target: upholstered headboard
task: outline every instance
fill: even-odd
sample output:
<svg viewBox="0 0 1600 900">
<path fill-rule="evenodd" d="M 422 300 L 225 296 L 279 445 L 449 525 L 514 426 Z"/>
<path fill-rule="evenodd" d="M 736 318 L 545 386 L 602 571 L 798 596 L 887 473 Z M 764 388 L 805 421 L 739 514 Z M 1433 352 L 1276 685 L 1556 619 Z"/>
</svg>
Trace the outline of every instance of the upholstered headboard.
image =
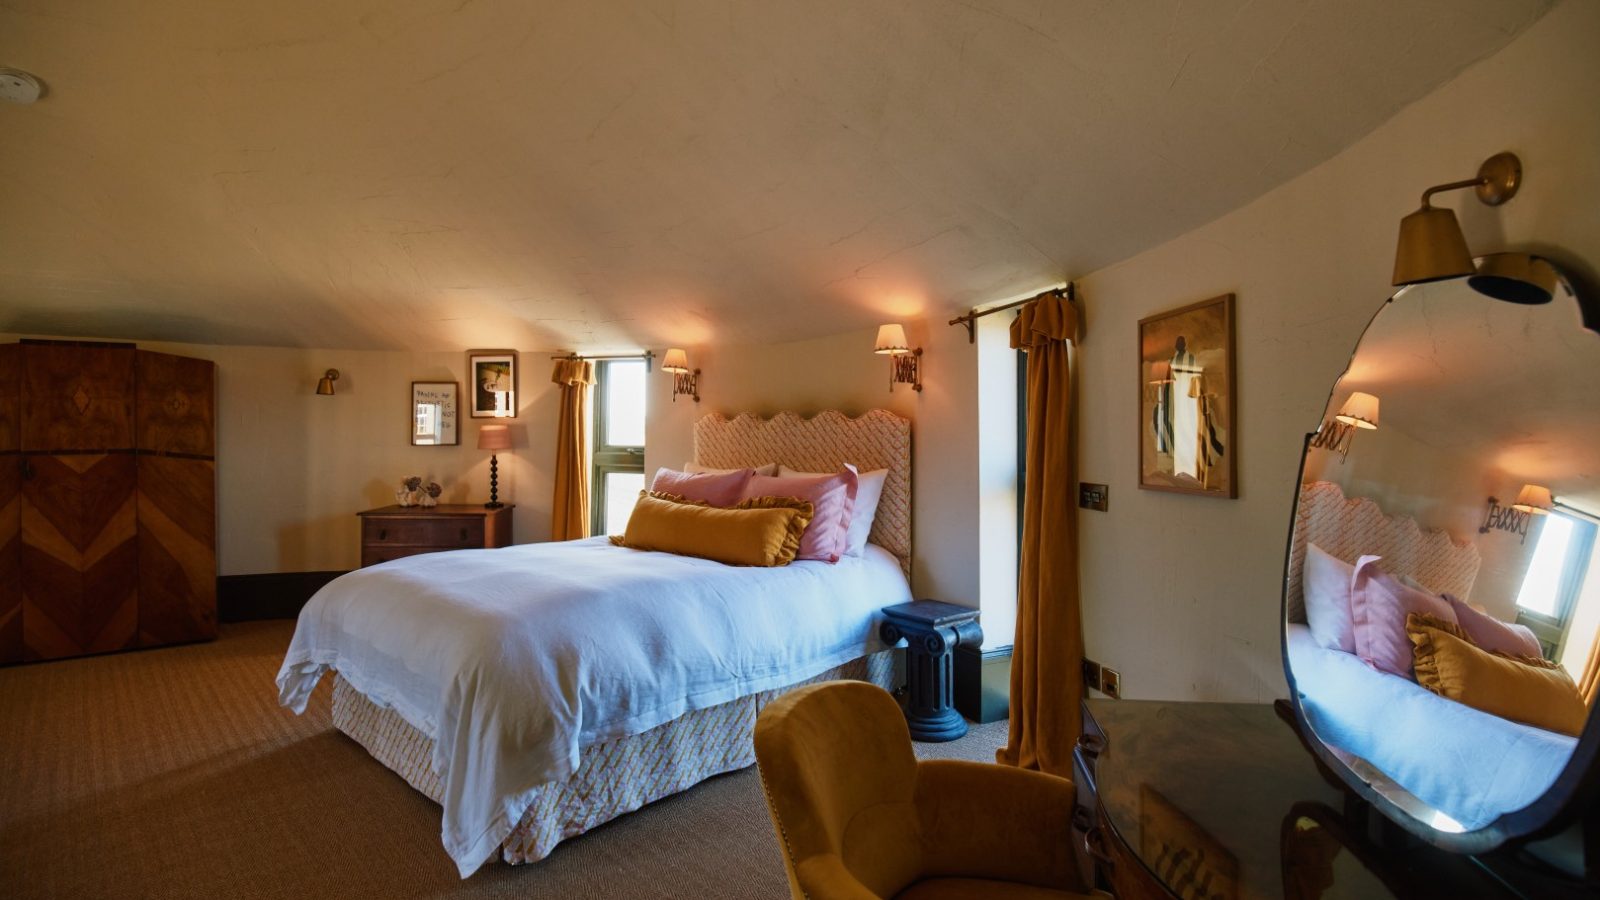
<svg viewBox="0 0 1600 900">
<path fill-rule="evenodd" d="M 1291 548 L 1286 592 L 1290 621 L 1305 622 L 1301 574 L 1308 542 L 1352 565 L 1361 555 L 1382 555 L 1384 568 L 1394 574 L 1405 574 L 1435 591 L 1468 599 L 1481 562 L 1477 548 L 1471 543 L 1456 543 L 1448 533 L 1438 529 L 1424 530 L 1412 517 L 1387 515 L 1369 498 L 1346 498 L 1339 485 L 1324 480 L 1302 484 Z"/>
<path fill-rule="evenodd" d="M 695 424 L 695 453 L 698 464 L 720 468 L 752 467 L 774 462 L 802 471 L 821 472 L 838 471 L 847 462 L 861 470 L 888 469 L 888 474 L 869 539 L 896 556 L 909 574 L 911 554 L 911 439 L 910 420 L 879 408 L 852 419 L 837 411 L 825 411 L 808 419 L 787 411 L 768 419 L 745 413 L 731 419 L 715 413 L 702 418 Z"/>
</svg>

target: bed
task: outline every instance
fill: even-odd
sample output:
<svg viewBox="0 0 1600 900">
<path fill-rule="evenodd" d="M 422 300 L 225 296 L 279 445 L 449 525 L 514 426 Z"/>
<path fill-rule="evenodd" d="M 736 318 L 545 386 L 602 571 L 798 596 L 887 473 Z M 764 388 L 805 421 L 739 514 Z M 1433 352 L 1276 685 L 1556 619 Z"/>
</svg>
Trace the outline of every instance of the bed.
<svg viewBox="0 0 1600 900">
<path fill-rule="evenodd" d="M 1424 530 L 1408 517 L 1385 515 L 1375 502 L 1364 498 L 1347 499 L 1337 484 L 1311 481 L 1302 488 L 1289 564 L 1287 650 L 1302 705 L 1318 737 L 1375 787 L 1406 810 L 1444 830 L 1468 831 L 1483 827 L 1503 813 L 1523 807 L 1545 793 L 1563 769 L 1577 739 L 1501 718 L 1436 695 L 1411 680 L 1376 670 L 1352 654 L 1317 645 L 1305 623 L 1301 576 L 1308 542 L 1348 563 L 1365 554 L 1379 555 L 1390 572 L 1407 575 L 1434 590 L 1468 598 L 1481 561 L 1472 543 L 1456 544 L 1444 531 Z"/>
<path fill-rule="evenodd" d="M 441 841 L 463 878 L 497 855 L 511 864 L 538 861 L 561 841 L 715 775 L 754 764 L 750 738 L 758 710 L 783 691 L 820 679 L 857 678 L 888 686 L 892 664 L 875 628 L 880 608 L 910 599 L 910 436 L 908 420 L 880 410 L 860 416 L 705 417 L 695 425 L 696 462 L 728 469 L 775 461 L 805 471 L 836 471 L 845 463 L 890 470 L 865 555 L 830 564 L 805 560 L 777 569 L 738 568 L 693 558 L 614 547 L 606 538 L 421 555 L 357 571 L 331 582 L 303 610 L 278 679 L 280 703 L 301 712 L 318 679 L 333 671 L 333 724 L 442 808 Z"/>
</svg>

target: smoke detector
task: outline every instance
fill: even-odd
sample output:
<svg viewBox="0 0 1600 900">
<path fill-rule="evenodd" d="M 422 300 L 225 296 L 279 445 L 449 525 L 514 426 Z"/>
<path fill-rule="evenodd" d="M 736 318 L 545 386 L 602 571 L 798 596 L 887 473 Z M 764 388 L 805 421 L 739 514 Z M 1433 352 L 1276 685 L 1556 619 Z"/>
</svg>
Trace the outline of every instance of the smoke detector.
<svg viewBox="0 0 1600 900">
<path fill-rule="evenodd" d="M 36 102 L 44 91 L 39 80 L 29 73 L 19 70 L 0 67 L 0 100 L 24 105 Z"/>
</svg>

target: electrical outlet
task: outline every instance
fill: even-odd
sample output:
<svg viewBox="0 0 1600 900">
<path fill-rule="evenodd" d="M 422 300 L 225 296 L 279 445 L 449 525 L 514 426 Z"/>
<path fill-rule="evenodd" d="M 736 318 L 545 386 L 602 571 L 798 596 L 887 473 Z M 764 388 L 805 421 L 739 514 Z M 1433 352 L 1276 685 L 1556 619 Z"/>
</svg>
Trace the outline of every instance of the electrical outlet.
<svg viewBox="0 0 1600 900">
<path fill-rule="evenodd" d="M 1082 676 L 1086 687 L 1096 690 L 1101 690 L 1101 674 L 1102 668 L 1100 664 L 1086 657 L 1082 662 Z"/>
<path fill-rule="evenodd" d="M 1113 699 L 1120 699 L 1120 674 L 1115 670 L 1108 667 L 1102 667 L 1101 684 L 1100 688 L 1104 694 Z"/>
</svg>

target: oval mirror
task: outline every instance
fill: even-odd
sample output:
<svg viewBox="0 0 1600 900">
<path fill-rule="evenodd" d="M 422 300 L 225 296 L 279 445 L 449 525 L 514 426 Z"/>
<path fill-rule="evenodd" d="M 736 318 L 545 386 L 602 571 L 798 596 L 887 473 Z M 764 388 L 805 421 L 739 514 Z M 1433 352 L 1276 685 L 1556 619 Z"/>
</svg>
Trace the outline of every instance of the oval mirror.
<svg viewBox="0 0 1600 900">
<path fill-rule="evenodd" d="M 1574 289 L 1564 275 L 1541 258 L 1502 253 L 1480 261 L 1480 276 L 1405 287 L 1387 301 L 1369 324 L 1304 450 L 1285 578 L 1283 655 L 1298 722 L 1317 756 L 1391 818 L 1439 846 L 1477 854 L 1572 815 L 1600 737 L 1588 724 L 1600 673 L 1600 334 L 1585 329 Z"/>
</svg>

